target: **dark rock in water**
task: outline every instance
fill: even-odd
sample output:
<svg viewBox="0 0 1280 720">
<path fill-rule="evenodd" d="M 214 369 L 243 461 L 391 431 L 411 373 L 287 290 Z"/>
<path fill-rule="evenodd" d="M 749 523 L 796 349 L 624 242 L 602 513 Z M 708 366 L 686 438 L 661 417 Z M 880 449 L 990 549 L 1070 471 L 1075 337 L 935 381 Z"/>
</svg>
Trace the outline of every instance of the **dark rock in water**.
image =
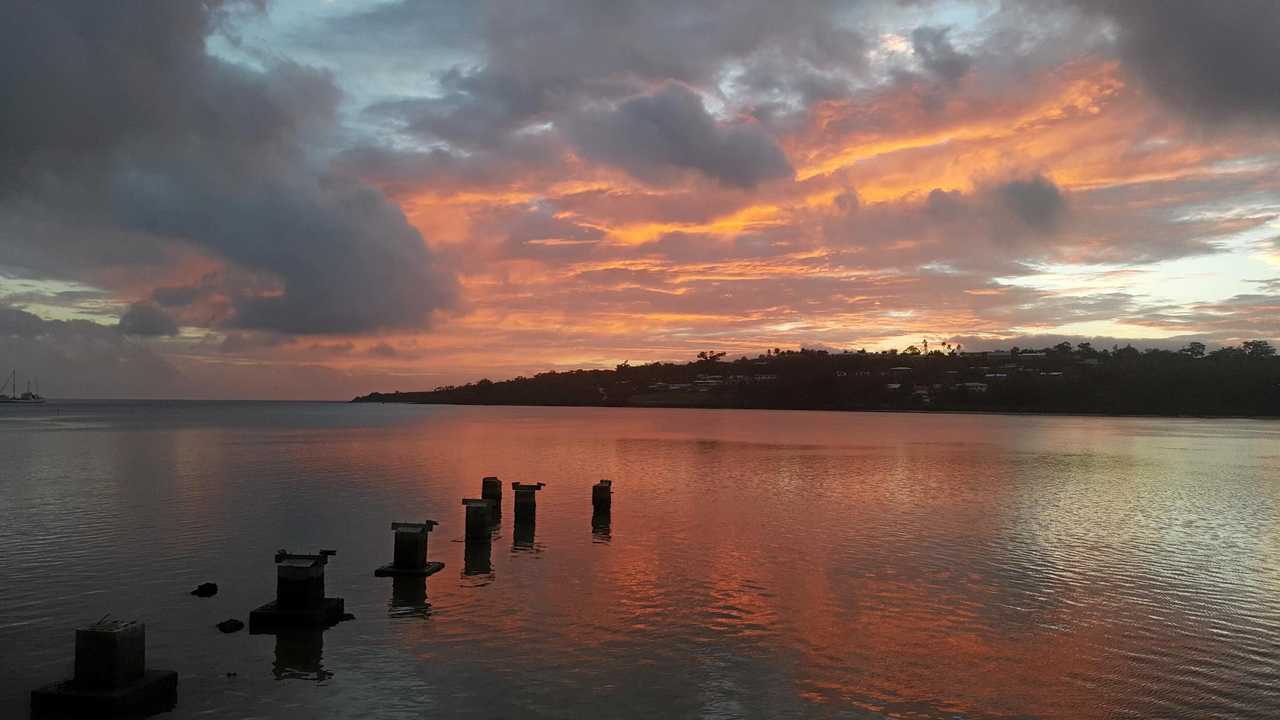
<svg viewBox="0 0 1280 720">
<path fill-rule="evenodd" d="M 216 595 L 218 591 L 218 587 L 216 583 L 207 582 L 201 584 L 191 591 L 191 595 L 204 598 Z"/>
<path fill-rule="evenodd" d="M 340 622 L 348 621 L 356 619 L 354 615 L 350 613 L 343 613 L 339 621 Z"/>
<path fill-rule="evenodd" d="M 245 625 L 242 621 L 233 618 L 221 622 L 217 624 L 217 628 L 224 633 L 233 633 L 243 629 Z"/>
</svg>

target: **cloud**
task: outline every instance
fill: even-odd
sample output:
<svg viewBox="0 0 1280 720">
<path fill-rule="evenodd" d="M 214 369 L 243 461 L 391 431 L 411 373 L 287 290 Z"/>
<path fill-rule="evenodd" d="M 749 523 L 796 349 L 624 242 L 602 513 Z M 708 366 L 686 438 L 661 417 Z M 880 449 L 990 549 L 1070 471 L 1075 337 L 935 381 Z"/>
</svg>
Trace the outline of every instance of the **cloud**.
<svg viewBox="0 0 1280 720">
<path fill-rule="evenodd" d="M 552 85 L 532 82 L 525 78 L 499 73 L 490 68 L 466 70 L 455 67 L 443 73 L 439 80 L 443 92 L 439 97 L 386 101 L 374 104 L 366 110 L 372 114 L 401 119 L 405 125 L 404 130 L 425 139 L 449 142 L 451 146 L 471 149 L 483 147 L 496 141 L 505 134 L 520 128 L 551 109 L 558 89 Z"/>
<path fill-rule="evenodd" d="M 127 335 L 144 336 L 172 336 L 178 334 L 178 327 L 175 321 L 162 309 L 151 302 L 135 302 L 121 315 L 117 326 L 120 332 Z"/>
<path fill-rule="evenodd" d="M 163 307 L 180 307 L 190 305 L 206 292 L 205 288 L 197 287 L 175 286 L 173 287 L 156 287 L 151 294 L 151 298 L 154 303 Z"/>
<path fill-rule="evenodd" d="M 1061 191 L 1052 181 L 1040 175 L 1026 179 L 1009 181 L 998 186 L 995 190 L 1004 204 L 1016 217 L 1029 226 L 1043 230 L 1048 230 L 1054 227 L 1065 212 L 1066 204 Z"/>
<path fill-rule="evenodd" d="M 41 325 L 40 351 L 75 360 L 76 343 L 103 348 L 102 370 L 65 365 L 113 393 L 105 378 L 151 362 L 165 394 L 339 393 L 365 366 L 385 376 L 360 390 L 439 384 L 399 379 L 432 362 L 461 375 L 684 356 L 708 346 L 847 345 L 953 333 L 985 337 L 1070 324 L 1223 337 L 1274 326 L 1274 281 L 1250 295 L 1207 303 L 1219 282 L 1171 287 L 1181 302 L 1146 295 L 1179 272 L 1160 261 L 1206 253 L 1232 277 L 1268 278 L 1277 193 L 1274 139 L 1226 120 L 1276 118 L 1271 98 L 1252 90 L 1276 43 L 1256 5 L 1106 3 L 1082 0 L 947 6 L 887 0 L 708 0 L 570 0 L 257 5 L 227 0 L 114 4 L 0 0 L 12 22 L 0 27 L 0 94 L 23 111 L 0 116 L 0 272 L 25 278 L 3 295 L 30 313 L 94 318 L 104 325 Z M 1249 65 L 1212 87 L 1181 55 L 1201 56 L 1214 74 Z M 181 333 L 158 343 L 114 328 L 120 308 L 135 300 L 119 327 Z M 1248 20 L 1237 48 L 1216 49 L 1224 32 Z M 1211 135 L 1171 107 L 1224 130 Z"/>
<path fill-rule="evenodd" d="M 780 79 L 802 91 L 807 99 L 847 93 L 850 77 L 864 71 L 869 45 L 858 28 L 841 17 L 849 4 L 825 0 L 780 4 L 766 0 L 716 0 L 704 3 L 656 2 L 621 0 L 603 5 L 593 0 L 552 0 L 536 3 L 500 1 L 474 4 L 483 20 L 465 25 L 478 31 L 474 43 L 484 51 L 431 76 L 434 91 L 422 96 L 380 100 L 366 109 L 372 117 L 390 118 L 410 137 L 472 152 L 509 144 L 515 136 L 541 125 L 555 125 L 600 105 L 614 105 L 667 82 L 705 88 L 716 86 L 730 63 L 743 69 L 740 85 L 761 97 L 749 103 L 763 114 L 759 103 L 789 98 L 793 90 L 777 87 Z M 370 38 L 400 37 L 407 27 L 429 26 L 440 10 L 431 4 L 403 1 L 355 15 L 352 22 Z M 345 26 L 341 43 L 352 42 Z M 449 11 L 444 22 L 454 22 L 454 12 Z"/>
<path fill-rule="evenodd" d="M 942 27 L 920 26 L 911 33 L 912 48 L 924 68 L 937 78 L 952 83 L 957 82 L 968 73 L 972 65 L 972 58 L 956 50 L 948 38 L 950 28 Z"/>
<path fill-rule="evenodd" d="M 750 121 L 718 122 L 707 111 L 700 96 L 684 85 L 667 83 L 651 94 L 632 97 L 609 109 L 586 111 L 569 120 L 567 134 L 581 152 L 588 157 L 615 165 L 642 179 L 656 181 L 666 176 L 671 169 L 691 169 L 728 186 L 749 188 L 765 181 L 789 177 L 794 173 L 784 152 L 767 132 Z"/>
<path fill-rule="evenodd" d="M 387 358 L 394 357 L 398 355 L 397 349 L 389 344 L 384 342 L 380 342 L 372 346 L 368 349 L 368 354 L 371 356 Z"/>
<path fill-rule="evenodd" d="M 23 112 L 6 113 L 0 124 L 0 217 L 25 219 L 14 243 L 31 263 L 73 272 L 79 260 L 86 236 L 131 238 L 109 261 L 119 265 L 158 264 L 182 247 L 263 277 L 271 287 L 266 292 L 234 294 L 227 326 L 293 333 L 361 333 L 384 328 L 426 328 L 434 312 L 454 304 L 456 284 L 400 210 L 373 187 L 330 171 L 322 148 L 332 139 L 340 93 L 326 73 L 285 61 L 268 61 L 260 71 L 207 55 L 205 41 L 235 4 L 152 1 L 143 4 L 13 3 L 0 36 L 0 94 Z M 85 122 L 85 108 L 92 108 L 93 121 Z"/>
<path fill-rule="evenodd" d="M 1280 14 L 1273 0 L 1232 0 L 1228 2 L 1165 2 L 1161 0 L 1126 0 L 1120 3 L 1103 0 L 1073 0 L 1074 4 L 1111 20 L 1117 28 L 1120 51 L 1125 63 L 1154 94 L 1179 111 L 1206 122 L 1226 120 L 1276 121 L 1280 116 Z"/>
<path fill-rule="evenodd" d="M 473 235 L 484 238 L 492 238 L 501 242 L 494 248 L 502 258 L 524 257 L 547 260 L 576 258 L 590 254 L 605 235 L 601 228 L 582 224 L 560 214 L 552 204 L 542 201 L 505 207 L 487 208 L 473 219 Z"/>
<path fill-rule="evenodd" d="M 0 305 L 0 341 L 5 346 L 6 358 L 24 376 L 40 375 L 42 393 L 54 397 L 180 397 L 181 374 L 166 360 L 154 352 L 147 343 L 135 342 L 115 328 L 84 320 L 48 320 L 21 309 Z"/>
</svg>

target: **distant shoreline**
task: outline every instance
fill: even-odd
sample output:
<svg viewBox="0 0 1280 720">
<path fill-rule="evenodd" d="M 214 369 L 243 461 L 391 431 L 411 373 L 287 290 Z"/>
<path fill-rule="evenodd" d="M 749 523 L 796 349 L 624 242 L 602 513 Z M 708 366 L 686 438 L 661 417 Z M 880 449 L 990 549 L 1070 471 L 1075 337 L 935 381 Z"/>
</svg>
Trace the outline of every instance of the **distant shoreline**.
<svg viewBox="0 0 1280 720">
<path fill-rule="evenodd" d="M 903 414 L 1032 416 L 1107 418 L 1129 418 L 1223 420 L 1259 420 L 1280 421 L 1280 415 L 1229 415 L 1134 413 L 1078 412 L 1045 410 L 989 409 L 853 408 L 729 407 L 725 406 L 678 404 L 613 405 L 577 403 L 441 402 L 414 400 L 368 400 L 357 398 L 346 402 L 350 404 L 384 404 L 463 407 L 584 408 L 634 410 L 655 409 L 684 410 L 767 411 L 797 412 Z"/>
<path fill-rule="evenodd" d="M 496 382 L 488 379 L 422 391 L 368 394 L 353 401 L 431 404 L 818 410 L 832 411 L 967 412 L 1025 415 L 1067 415 L 1113 417 L 1280 418 L 1280 358 L 1268 342 L 1258 340 L 1209 352 L 1194 342 L 1182 351 L 1138 350 L 1131 347 L 1096 350 L 1087 344 L 977 352 L 939 351 L 830 352 L 823 350 L 772 350 L 753 358 L 726 359 L 723 352 L 702 352 L 694 362 L 680 363 L 619 364 L 616 368 L 539 373 Z"/>
</svg>

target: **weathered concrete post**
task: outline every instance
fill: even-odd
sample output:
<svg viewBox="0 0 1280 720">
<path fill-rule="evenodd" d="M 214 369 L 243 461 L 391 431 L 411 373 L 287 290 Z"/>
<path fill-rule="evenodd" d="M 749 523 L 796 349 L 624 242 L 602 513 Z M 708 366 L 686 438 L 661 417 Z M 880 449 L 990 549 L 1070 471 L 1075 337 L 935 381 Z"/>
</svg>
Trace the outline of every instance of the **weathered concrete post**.
<svg viewBox="0 0 1280 720">
<path fill-rule="evenodd" d="M 598 541 L 609 541 L 611 529 L 611 503 L 612 489 L 610 480 L 602 480 L 592 487 L 592 502 L 593 506 L 592 523 L 593 534 Z"/>
<path fill-rule="evenodd" d="M 513 482 L 512 486 L 514 493 L 515 523 L 520 524 L 533 524 L 536 520 L 536 492 L 544 487 L 546 483 L 525 483 Z"/>
<path fill-rule="evenodd" d="M 487 575 L 492 573 L 491 548 L 491 543 L 486 535 L 485 540 L 468 541 L 464 547 L 464 575 L 468 576 L 475 575 Z"/>
<path fill-rule="evenodd" d="M 342 618 L 345 604 L 343 599 L 325 597 L 325 567 L 329 558 L 337 553 L 332 550 L 322 550 L 317 554 L 292 554 L 282 549 L 275 554 L 277 569 L 277 596 L 275 601 L 266 603 L 250 613 L 250 633 L 270 632 L 271 628 L 278 626 L 309 627 L 325 627 L 339 622 Z"/>
<path fill-rule="evenodd" d="M 75 682 L 82 687 L 101 689 L 119 687 L 135 681 L 143 676 L 145 664 L 145 625 L 137 622 L 122 622 L 109 621 L 76 630 Z"/>
<path fill-rule="evenodd" d="M 534 548 L 534 544 L 536 529 L 536 523 L 531 520 L 527 522 L 518 522 L 514 524 L 512 533 L 513 545 L 513 549 L 529 550 Z"/>
<path fill-rule="evenodd" d="M 491 501 L 483 499 L 465 498 L 461 501 L 465 509 L 465 538 L 468 543 L 479 540 L 487 542 L 490 538 L 491 516 Z"/>
<path fill-rule="evenodd" d="M 394 608 L 409 608 L 420 609 L 429 607 L 427 602 L 426 579 L 419 577 L 395 576 L 392 581 L 392 595 L 390 605 Z"/>
<path fill-rule="evenodd" d="M 80 713 L 106 716 L 118 713 L 135 713 L 156 712 L 172 708 L 176 703 L 177 673 L 171 671 L 147 670 L 145 666 L 145 625 L 135 621 L 105 620 L 76 630 L 74 679 L 34 690 L 31 697 L 32 713 L 37 716 L 47 713 Z"/>
<path fill-rule="evenodd" d="M 427 557 L 428 535 L 438 523 L 432 520 L 426 520 L 420 523 L 392 522 L 391 527 L 395 537 L 393 563 L 378 568 L 374 574 L 380 577 L 393 576 L 415 576 L 424 577 L 439 571 L 445 566 L 440 562 L 428 562 Z"/>
<path fill-rule="evenodd" d="M 316 556 L 292 555 L 281 549 L 275 556 L 277 567 L 277 607 L 281 610 L 304 610 L 321 604 L 325 596 L 325 568 L 329 555 L 323 552 Z"/>
<path fill-rule="evenodd" d="M 592 487 L 592 500 L 593 510 L 595 513 L 608 512 L 611 510 L 611 497 L 612 489 L 610 480 L 602 480 Z"/>
<path fill-rule="evenodd" d="M 481 498 L 491 502 L 491 521 L 496 522 L 501 515 L 502 501 L 502 490 L 501 481 L 495 476 L 490 476 L 482 479 L 482 487 Z"/>
</svg>

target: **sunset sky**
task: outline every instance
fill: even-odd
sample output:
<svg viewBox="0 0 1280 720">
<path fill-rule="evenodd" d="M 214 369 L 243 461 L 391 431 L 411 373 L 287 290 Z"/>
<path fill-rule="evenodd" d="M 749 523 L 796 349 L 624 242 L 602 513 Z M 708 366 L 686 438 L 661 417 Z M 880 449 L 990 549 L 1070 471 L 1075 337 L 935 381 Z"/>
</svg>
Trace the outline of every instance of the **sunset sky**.
<svg viewBox="0 0 1280 720">
<path fill-rule="evenodd" d="M 772 2 L 763 0 L 676 1 L 350 2 L 83 2 L 0 0 L 0 318 L 0 370 L 40 377 L 43 392 L 60 397 L 336 398 L 567 368 L 692 358 L 700 349 L 754 355 L 772 347 L 881 348 L 950 341 L 971 348 L 1077 341 L 1162 346 L 1280 338 L 1280 12 L 1274 0 L 1203 2 L 1133 0 Z"/>
</svg>

